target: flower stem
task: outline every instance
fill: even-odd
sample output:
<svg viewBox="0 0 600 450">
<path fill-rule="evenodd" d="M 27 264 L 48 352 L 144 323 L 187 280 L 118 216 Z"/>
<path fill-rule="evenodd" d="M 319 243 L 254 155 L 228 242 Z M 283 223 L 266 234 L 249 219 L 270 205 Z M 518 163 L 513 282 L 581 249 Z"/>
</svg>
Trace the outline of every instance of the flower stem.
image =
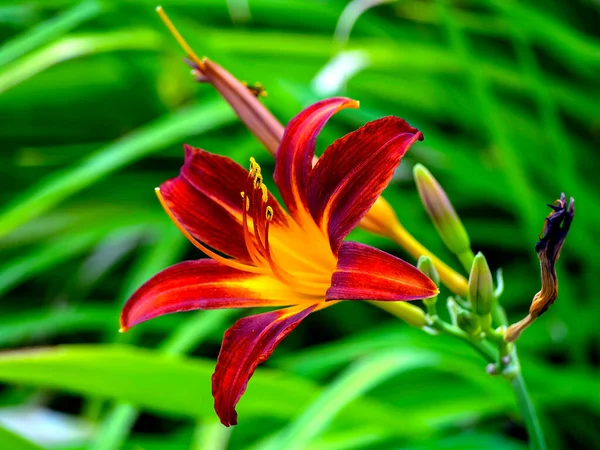
<svg viewBox="0 0 600 450">
<path fill-rule="evenodd" d="M 524 419 L 530 442 L 530 446 L 531 450 L 545 450 L 547 449 L 543 433 L 535 410 L 526 387 L 521 371 L 519 370 L 510 382 L 517 398 L 517 402 L 522 416 Z"/>
<path fill-rule="evenodd" d="M 456 337 L 464 341 L 468 344 L 484 357 L 488 362 L 493 363 L 498 360 L 498 356 L 492 348 L 485 342 L 477 340 L 464 331 L 457 327 L 440 320 L 437 316 L 430 318 L 431 322 L 429 326 L 433 329 L 443 334 Z"/>
<path fill-rule="evenodd" d="M 472 250 L 470 248 L 457 255 L 458 258 L 466 272 L 469 273 L 471 272 L 471 268 L 473 264 L 474 258 L 475 256 Z"/>
</svg>

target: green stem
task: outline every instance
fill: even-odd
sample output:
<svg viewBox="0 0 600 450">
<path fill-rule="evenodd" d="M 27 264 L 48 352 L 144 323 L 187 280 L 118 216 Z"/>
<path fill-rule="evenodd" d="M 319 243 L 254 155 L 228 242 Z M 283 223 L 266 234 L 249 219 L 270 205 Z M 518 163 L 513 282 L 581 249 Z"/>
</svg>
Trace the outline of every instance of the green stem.
<svg viewBox="0 0 600 450">
<path fill-rule="evenodd" d="M 547 449 L 543 433 L 536 413 L 524 381 L 521 371 L 519 370 L 511 381 L 511 385 L 517 398 L 517 402 L 526 426 L 530 441 L 530 448 L 533 450 L 545 450 Z"/>
<path fill-rule="evenodd" d="M 482 341 L 476 340 L 467 333 L 459 328 L 445 322 L 436 317 L 434 317 L 431 322 L 430 327 L 444 334 L 458 338 L 464 341 L 468 344 L 484 357 L 489 363 L 494 363 L 498 360 L 498 356 L 492 348 Z"/>
<path fill-rule="evenodd" d="M 467 273 L 470 273 L 473 262 L 475 256 L 472 250 L 468 249 L 463 252 L 459 254 L 457 254 L 457 256 L 461 264 Z"/>
</svg>

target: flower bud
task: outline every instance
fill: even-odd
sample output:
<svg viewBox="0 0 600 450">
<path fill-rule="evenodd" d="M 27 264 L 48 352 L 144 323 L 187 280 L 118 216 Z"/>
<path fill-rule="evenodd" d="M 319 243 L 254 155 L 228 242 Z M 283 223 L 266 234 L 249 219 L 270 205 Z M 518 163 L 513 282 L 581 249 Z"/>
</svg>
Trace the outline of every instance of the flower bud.
<svg viewBox="0 0 600 450">
<path fill-rule="evenodd" d="M 231 106 L 244 124 L 252 132 L 271 154 L 275 154 L 284 133 L 284 128 L 268 109 L 262 104 L 252 90 L 235 78 L 232 74 L 216 63 L 204 57 L 202 66 L 193 65 L 193 68 L 204 78 L 200 79 L 213 85 Z"/>
<path fill-rule="evenodd" d="M 404 321 L 411 326 L 418 328 L 422 328 L 427 325 L 427 321 L 425 313 L 421 308 L 411 303 L 403 301 L 397 302 L 373 301 L 378 307 L 394 315 Z"/>
<path fill-rule="evenodd" d="M 533 298 L 528 315 L 520 321 L 511 325 L 506 331 L 505 336 L 506 342 L 513 342 L 519 337 L 522 331 L 530 325 L 552 305 L 558 296 L 558 277 L 556 271 L 556 263 L 558 259 L 575 214 L 574 201 L 572 196 L 567 206 L 566 196 L 563 192 L 560 198 L 551 205 L 547 205 L 553 210 L 545 219 L 543 228 L 535 247 L 540 263 L 542 285 L 540 290 Z"/>
<path fill-rule="evenodd" d="M 284 127 L 258 99 L 254 88 L 248 86 L 240 81 L 224 68 L 207 58 L 199 58 L 184 39 L 160 6 L 158 6 L 157 12 L 169 30 L 187 54 L 186 62 L 193 68 L 192 73 L 197 81 L 212 84 L 215 88 L 231 106 L 242 121 L 271 154 L 275 155 L 284 133 Z"/>
<path fill-rule="evenodd" d="M 487 262 L 483 254 L 479 252 L 474 259 L 469 278 L 469 299 L 473 312 L 480 316 L 487 315 L 491 313 L 495 297 L 493 284 L 492 275 Z"/>
<path fill-rule="evenodd" d="M 461 255 L 466 252 L 470 252 L 470 242 L 469 237 L 463 225 L 448 198 L 444 190 L 427 169 L 422 164 L 417 164 L 413 170 L 414 178 L 423 204 L 441 238 L 449 249 L 456 255 Z"/>
<path fill-rule="evenodd" d="M 431 258 L 425 255 L 419 257 L 417 264 L 417 268 L 428 277 L 437 285 L 439 285 L 439 276 Z"/>
<path fill-rule="evenodd" d="M 423 255 L 419 257 L 417 264 L 417 268 L 428 277 L 437 285 L 439 286 L 439 275 L 434 264 L 432 260 L 429 256 Z M 432 316 L 437 315 L 436 304 L 437 304 L 438 296 L 436 296 L 425 299 L 422 300 L 427 309 L 428 314 Z"/>
</svg>

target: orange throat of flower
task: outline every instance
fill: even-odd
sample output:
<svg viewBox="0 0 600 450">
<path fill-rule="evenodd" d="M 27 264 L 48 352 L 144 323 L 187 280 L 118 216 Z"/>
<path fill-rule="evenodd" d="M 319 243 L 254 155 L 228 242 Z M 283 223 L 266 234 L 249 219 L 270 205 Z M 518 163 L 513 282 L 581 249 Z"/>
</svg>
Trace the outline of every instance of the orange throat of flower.
<svg viewBox="0 0 600 450">
<path fill-rule="evenodd" d="M 274 208 L 269 204 L 273 201 L 264 182 L 260 167 L 254 158 L 250 158 L 250 166 L 244 192 L 241 192 L 241 223 L 246 247 L 252 261 L 250 264 L 220 255 L 193 237 L 175 216 L 169 207 L 158 187 L 155 190 L 161 204 L 173 222 L 192 244 L 206 255 L 220 263 L 239 270 L 271 276 L 293 289 L 303 297 L 313 297 L 315 301 L 324 299 L 326 292 L 330 285 L 332 273 L 335 268 L 336 260 L 330 249 L 326 238 L 322 235 L 323 242 L 313 242 L 315 238 L 314 230 L 310 233 L 291 219 L 281 208 L 277 208 L 278 213 L 285 215 L 283 222 L 272 226 L 275 216 Z"/>
</svg>

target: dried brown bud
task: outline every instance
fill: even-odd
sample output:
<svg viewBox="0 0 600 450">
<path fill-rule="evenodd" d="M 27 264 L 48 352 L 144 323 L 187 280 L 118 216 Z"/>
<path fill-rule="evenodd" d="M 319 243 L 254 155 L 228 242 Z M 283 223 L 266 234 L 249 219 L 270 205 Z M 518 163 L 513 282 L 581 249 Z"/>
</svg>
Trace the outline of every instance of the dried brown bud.
<svg viewBox="0 0 600 450">
<path fill-rule="evenodd" d="M 547 205 L 553 210 L 545 219 L 543 228 L 535 248 L 538 254 L 540 263 L 542 286 L 540 291 L 534 296 L 529 313 L 525 318 L 509 327 L 506 332 L 506 341 L 511 342 L 517 339 L 523 330 L 531 324 L 534 320 L 545 312 L 556 299 L 558 295 L 558 280 L 555 267 L 557 261 L 574 216 L 574 200 L 571 196 L 568 206 L 564 192 L 552 205 Z"/>
</svg>

